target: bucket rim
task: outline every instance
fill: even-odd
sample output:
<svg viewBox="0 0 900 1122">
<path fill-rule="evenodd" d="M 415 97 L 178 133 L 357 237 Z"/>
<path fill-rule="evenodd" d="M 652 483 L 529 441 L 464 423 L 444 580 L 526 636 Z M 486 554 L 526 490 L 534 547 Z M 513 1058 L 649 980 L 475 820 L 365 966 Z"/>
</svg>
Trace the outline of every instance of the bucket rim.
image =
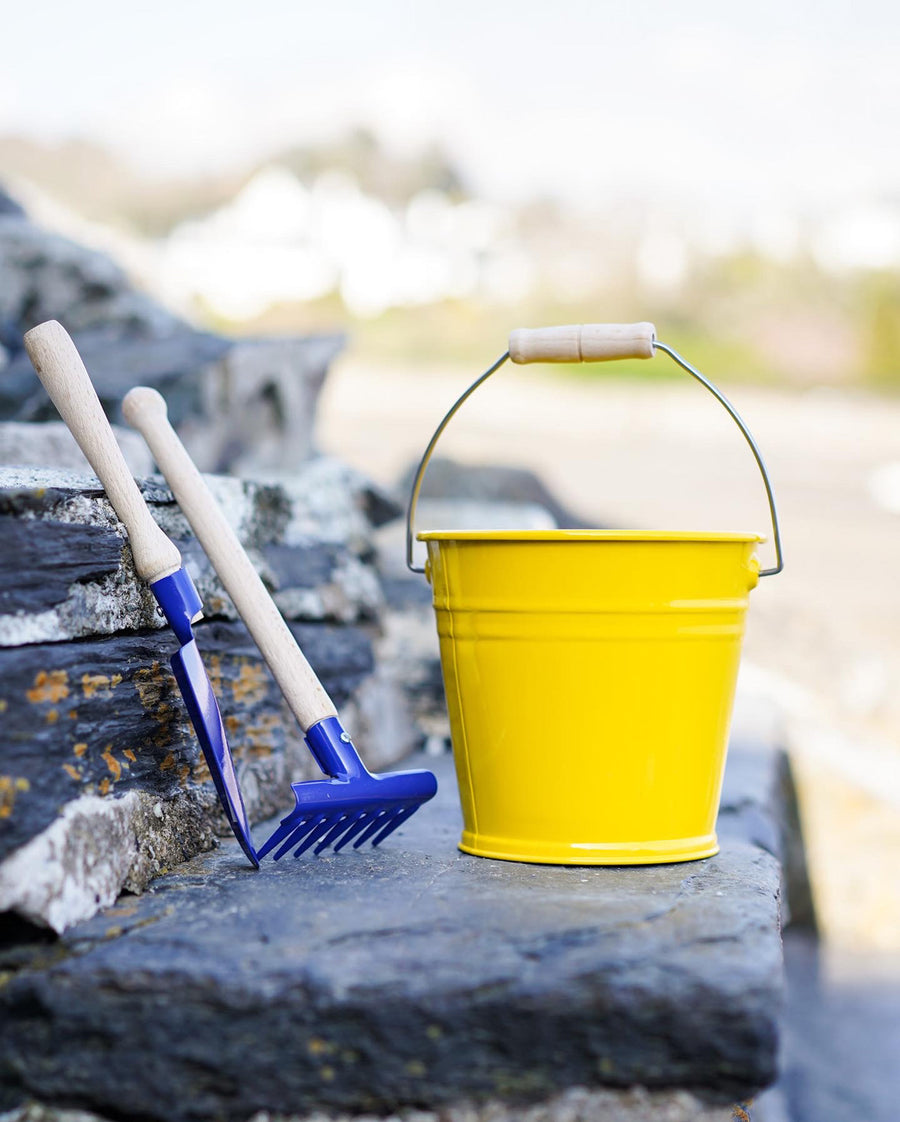
<svg viewBox="0 0 900 1122">
<path fill-rule="evenodd" d="M 527 530 L 503 529 L 499 530 L 430 530 L 417 533 L 416 540 L 425 542 L 432 541 L 464 541 L 559 542 L 563 541 L 632 542 L 762 543 L 767 540 L 765 536 L 757 533 L 650 530 L 580 529 Z"/>
</svg>

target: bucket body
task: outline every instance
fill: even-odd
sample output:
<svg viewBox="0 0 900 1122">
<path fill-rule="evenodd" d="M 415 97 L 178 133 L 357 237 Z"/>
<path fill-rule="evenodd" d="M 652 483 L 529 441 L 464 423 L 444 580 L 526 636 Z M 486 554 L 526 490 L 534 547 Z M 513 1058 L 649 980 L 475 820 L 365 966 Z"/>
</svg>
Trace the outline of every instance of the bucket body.
<svg viewBox="0 0 900 1122">
<path fill-rule="evenodd" d="M 455 761 L 464 819 L 461 850 L 482 856 L 520 861 L 582 865 L 612 865 L 678 862 L 710 856 L 718 851 L 715 828 L 749 592 L 757 582 L 760 568 L 753 554 L 759 535 L 559 530 L 555 531 L 429 532 L 417 536 L 426 543 Z"/>
</svg>

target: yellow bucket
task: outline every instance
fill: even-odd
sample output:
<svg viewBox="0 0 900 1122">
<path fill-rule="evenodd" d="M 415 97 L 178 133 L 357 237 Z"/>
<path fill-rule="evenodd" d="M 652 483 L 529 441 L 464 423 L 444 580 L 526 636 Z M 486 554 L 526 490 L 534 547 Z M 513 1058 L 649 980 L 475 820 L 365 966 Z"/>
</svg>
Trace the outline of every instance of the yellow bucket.
<svg viewBox="0 0 900 1122">
<path fill-rule="evenodd" d="M 466 397 L 509 356 L 518 361 L 513 348 L 458 400 L 434 435 L 418 471 L 408 511 L 407 561 L 431 582 L 464 826 L 459 848 L 479 856 L 540 863 L 615 865 L 689 861 L 718 852 L 715 829 L 748 597 L 760 577 L 782 568 L 779 530 L 770 484 L 759 451 L 739 416 L 714 387 L 652 333 L 652 348 L 665 350 L 724 402 L 751 445 L 766 484 L 775 534 L 777 565 L 761 574 L 754 552 L 762 537 L 752 534 L 571 530 L 545 531 L 433 531 L 417 535 L 428 546 L 425 570 L 413 565 L 413 524 L 422 477 L 439 435 Z"/>
</svg>

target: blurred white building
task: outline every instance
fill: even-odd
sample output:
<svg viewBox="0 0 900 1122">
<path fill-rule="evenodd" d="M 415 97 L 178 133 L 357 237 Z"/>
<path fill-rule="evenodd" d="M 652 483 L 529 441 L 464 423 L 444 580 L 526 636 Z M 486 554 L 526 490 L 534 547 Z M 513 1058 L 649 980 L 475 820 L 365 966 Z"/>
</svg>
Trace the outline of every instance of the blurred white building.
<svg viewBox="0 0 900 1122">
<path fill-rule="evenodd" d="M 492 297 L 498 272 L 511 274 L 519 291 L 530 274 L 520 248 L 503 235 L 508 216 L 499 208 L 480 201 L 455 202 L 438 190 L 420 191 L 401 212 L 392 210 L 385 202 L 363 192 L 351 177 L 337 172 L 322 173 L 308 188 L 288 171 L 275 165 L 262 168 L 230 202 L 202 219 L 182 223 L 162 242 L 157 267 L 158 284 L 164 298 L 175 307 L 186 307 L 199 300 L 221 316 L 237 320 L 251 319 L 273 305 L 306 301 L 337 291 L 350 311 L 360 316 L 375 316 L 394 306 L 429 303 L 449 298 Z M 508 276 L 500 284 L 505 290 L 511 282 Z"/>
</svg>

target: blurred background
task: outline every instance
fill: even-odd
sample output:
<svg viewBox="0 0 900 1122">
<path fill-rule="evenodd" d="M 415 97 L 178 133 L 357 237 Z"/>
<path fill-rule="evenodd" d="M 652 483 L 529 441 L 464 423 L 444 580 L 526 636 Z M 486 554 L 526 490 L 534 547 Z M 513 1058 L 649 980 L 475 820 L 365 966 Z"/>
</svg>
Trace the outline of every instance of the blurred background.
<svg viewBox="0 0 900 1122">
<path fill-rule="evenodd" d="M 288 4 L 277 0 L 48 3 L 5 11 L 0 96 L 0 180 L 35 221 L 115 256 L 138 285 L 195 325 L 231 335 L 347 333 L 347 346 L 329 376 L 319 410 L 318 443 L 392 486 L 420 452 L 447 406 L 505 347 L 510 328 L 569 322 L 654 320 L 660 335 L 728 390 L 769 460 L 783 521 L 786 570 L 754 592 L 741 704 L 753 719 L 779 722 L 794 759 L 820 924 L 829 954 L 822 967 L 839 985 L 900 975 L 900 590 L 900 146 L 893 142 L 900 104 L 900 9 L 876 2 L 645 3 L 517 2 Z M 652 362 L 600 367 L 506 370 L 468 406 L 446 438 L 446 453 L 463 462 L 529 466 L 588 524 L 740 530 L 768 528 L 764 493 L 741 436 L 714 402 L 661 355 Z"/>
</svg>

